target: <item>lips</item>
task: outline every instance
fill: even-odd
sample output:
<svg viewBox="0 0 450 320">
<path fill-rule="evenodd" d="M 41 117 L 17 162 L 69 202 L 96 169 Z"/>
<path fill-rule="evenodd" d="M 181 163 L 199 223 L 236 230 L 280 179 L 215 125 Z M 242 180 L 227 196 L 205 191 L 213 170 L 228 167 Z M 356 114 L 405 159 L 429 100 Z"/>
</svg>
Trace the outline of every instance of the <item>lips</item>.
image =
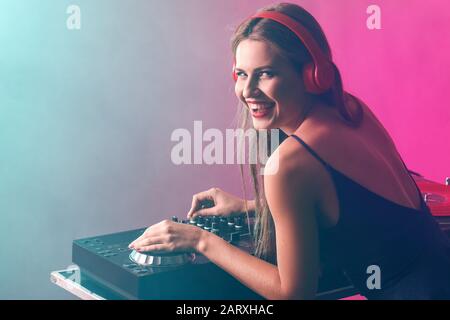
<svg viewBox="0 0 450 320">
<path fill-rule="evenodd" d="M 276 104 L 272 102 L 257 101 L 253 102 L 254 101 L 250 102 L 247 101 L 247 104 L 251 110 L 256 111 L 256 110 L 267 109 L 272 107 Z"/>
<path fill-rule="evenodd" d="M 269 114 L 271 110 L 275 107 L 275 103 L 271 102 L 263 102 L 257 101 L 259 102 L 247 102 L 248 105 L 251 111 L 253 117 L 258 118 L 264 117 L 265 116 Z"/>
</svg>

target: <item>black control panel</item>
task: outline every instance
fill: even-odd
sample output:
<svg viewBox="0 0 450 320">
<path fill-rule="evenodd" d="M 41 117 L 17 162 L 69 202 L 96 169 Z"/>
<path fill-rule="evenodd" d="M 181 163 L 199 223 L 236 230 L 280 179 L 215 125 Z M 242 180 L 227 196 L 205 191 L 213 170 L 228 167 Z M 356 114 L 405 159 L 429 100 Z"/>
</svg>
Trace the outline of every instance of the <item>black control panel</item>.
<svg viewBox="0 0 450 320">
<path fill-rule="evenodd" d="M 117 233 L 76 240 L 73 242 L 72 261 L 79 266 L 81 270 L 96 280 L 128 299 L 261 299 L 258 295 L 251 291 L 221 269 L 210 262 L 202 255 L 190 253 L 139 253 L 128 248 L 128 244 L 141 235 L 146 229 L 139 229 Z M 244 215 L 227 219 L 216 217 L 205 218 L 200 216 L 193 220 L 180 220 L 173 216 L 172 220 L 181 223 L 193 224 L 218 235 L 233 244 L 252 254 L 253 245 Z"/>
<path fill-rule="evenodd" d="M 141 253 L 128 248 L 128 244 L 141 235 L 146 229 L 138 229 L 123 232 L 81 239 L 73 241 L 72 256 L 73 262 L 79 266 L 82 271 L 103 285 L 111 289 L 125 299 L 199 299 L 203 300 L 214 299 L 256 300 L 263 298 L 243 285 L 238 281 L 200 254 L 183 252 L 175 253 Z M 195 225 L 219 236 L 248 253 L 253 254 L 254 245 L 249 226 L 250 221 L 245 214 L 230 218 L 212 217 L 200 217 L 190 220 L 181 220 L 176 217 L 171 218 L 175 222 Z M 331 299 L 348 296 L 355 293 L 345 277 L 337 271 L 331 270 L 320 280 L 318 298 Z"/>
</svg>

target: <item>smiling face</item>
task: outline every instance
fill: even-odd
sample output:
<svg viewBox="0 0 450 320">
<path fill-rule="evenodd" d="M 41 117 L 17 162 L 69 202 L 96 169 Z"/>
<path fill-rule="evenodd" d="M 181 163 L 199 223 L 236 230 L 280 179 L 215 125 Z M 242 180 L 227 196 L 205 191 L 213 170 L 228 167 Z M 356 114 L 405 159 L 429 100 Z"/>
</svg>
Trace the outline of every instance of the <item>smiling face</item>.
<svg viewBox="0 0 450 320">
<path fill-rule="evenodd" d="M 302 76 L 287 59 L 280 55 L 278 49 L 268 42 L 246 39 L 239 44 L 236 50 L 236 67 L 237 81 L 235 85 L 235 92 L 237 96 L 249 110 L 252 116 L 254 129 L 268 129 L 279 128 L 288 134 L 293 133 L 302 122 L 306 103 L 306 98 Z"/>
</svg>

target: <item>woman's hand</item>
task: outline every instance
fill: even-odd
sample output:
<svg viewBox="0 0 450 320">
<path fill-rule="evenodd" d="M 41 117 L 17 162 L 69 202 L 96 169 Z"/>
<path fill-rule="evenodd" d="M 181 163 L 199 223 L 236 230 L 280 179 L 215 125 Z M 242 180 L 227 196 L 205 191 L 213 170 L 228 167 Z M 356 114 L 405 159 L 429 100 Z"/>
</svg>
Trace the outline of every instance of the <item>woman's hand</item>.
<svg viewBox="0 0 450 320">
<path fill-rule="evenodd" d="M 212 188 L 208 190 L 194 195 L 193 198 L 191 208 L 187 215 L 189 219 L 199 215 L 206 216 L 216 215 L 217 216 L 229 216 L 240 213 L 245 212 L 245 207 L 244 200 L 239 198 L 224 191 L 218 188 Z M 209 201 L 213 203 L 211 207 L 202 208 L 202 204 Z"/>
<path fill-rule="evenodd" d="M 131 243 L 130 242 L 129 248 L 134 249 L 141 252 L 154 251 L 174 252 L 179 251 L 198 251 L 198 247 L 203 234 L 205 231 L 198 227 L 186 224 L 177 223 L 170 220 L 165 220 L 161 222 L 151 226 L 138 238 Z"/>
</svg>

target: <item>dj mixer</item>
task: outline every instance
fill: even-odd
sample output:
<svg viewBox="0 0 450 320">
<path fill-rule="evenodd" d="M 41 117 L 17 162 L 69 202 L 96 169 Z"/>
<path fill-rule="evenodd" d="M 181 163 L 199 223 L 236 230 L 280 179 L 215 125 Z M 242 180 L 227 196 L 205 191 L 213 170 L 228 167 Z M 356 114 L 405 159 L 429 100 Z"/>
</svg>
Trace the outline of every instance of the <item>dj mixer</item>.
<svg viewBox="0 0 450 320">
<path fill-rule="evenodd" d="M 82 275 L 112 292 L 122 299 L 227 299 L 263 299 L 199 253 L 188 252 L 166 253 L 137 252 L 128 248 L 129 244 L 143 233 L 146 229 L 139 229 L 86 238 L 73 241 L 72 260 L 80 268 Z M 198 217 L 192 220 L 179 220 L 176 216 L 171 219 L 178 223 L 191 224 L 213 233 L 250 254 L 254 253 L 254 247 L 251 230 L 252 220 L 246 214 L 233 217 Z M 416 174 L 412 174 L 431 212 L 444 232 L 450 235 L 450 178 L 443 185 L 426 179 Z M 317 299 L 335 299 L 344 298 L 358 293 L 338 267 L 323 265 L 321 271 Z"/>
<path fill-rule="evenodd" d="M 200 254 L 184 252 L 178 253 L 141 253 L 128 248 L 128 244 L 141 235 L 146 229 L 138 229 L 129 231 L 75 240 L 73 244 L 73 262 L 80 268 L 83 273 L 127 299 L 238 299 L 263 299 L 259 296 Z M 230 218 L 211 217 L 207 218 L 199 217 L 193 220 L 179 220 L 174 216 L 172 220 L 179 223 L 189 223 L 213 233 L 252 255 L 254 246 L 249 226 L 250 220 L 244 215 Z M 323 277 L 319 294 L 329 297 L 339 291 L 342 296 L 347 296 L 354 293 L 346 278 L 336 270 L 327 272 L 327 277 Z"/>
</svg>

